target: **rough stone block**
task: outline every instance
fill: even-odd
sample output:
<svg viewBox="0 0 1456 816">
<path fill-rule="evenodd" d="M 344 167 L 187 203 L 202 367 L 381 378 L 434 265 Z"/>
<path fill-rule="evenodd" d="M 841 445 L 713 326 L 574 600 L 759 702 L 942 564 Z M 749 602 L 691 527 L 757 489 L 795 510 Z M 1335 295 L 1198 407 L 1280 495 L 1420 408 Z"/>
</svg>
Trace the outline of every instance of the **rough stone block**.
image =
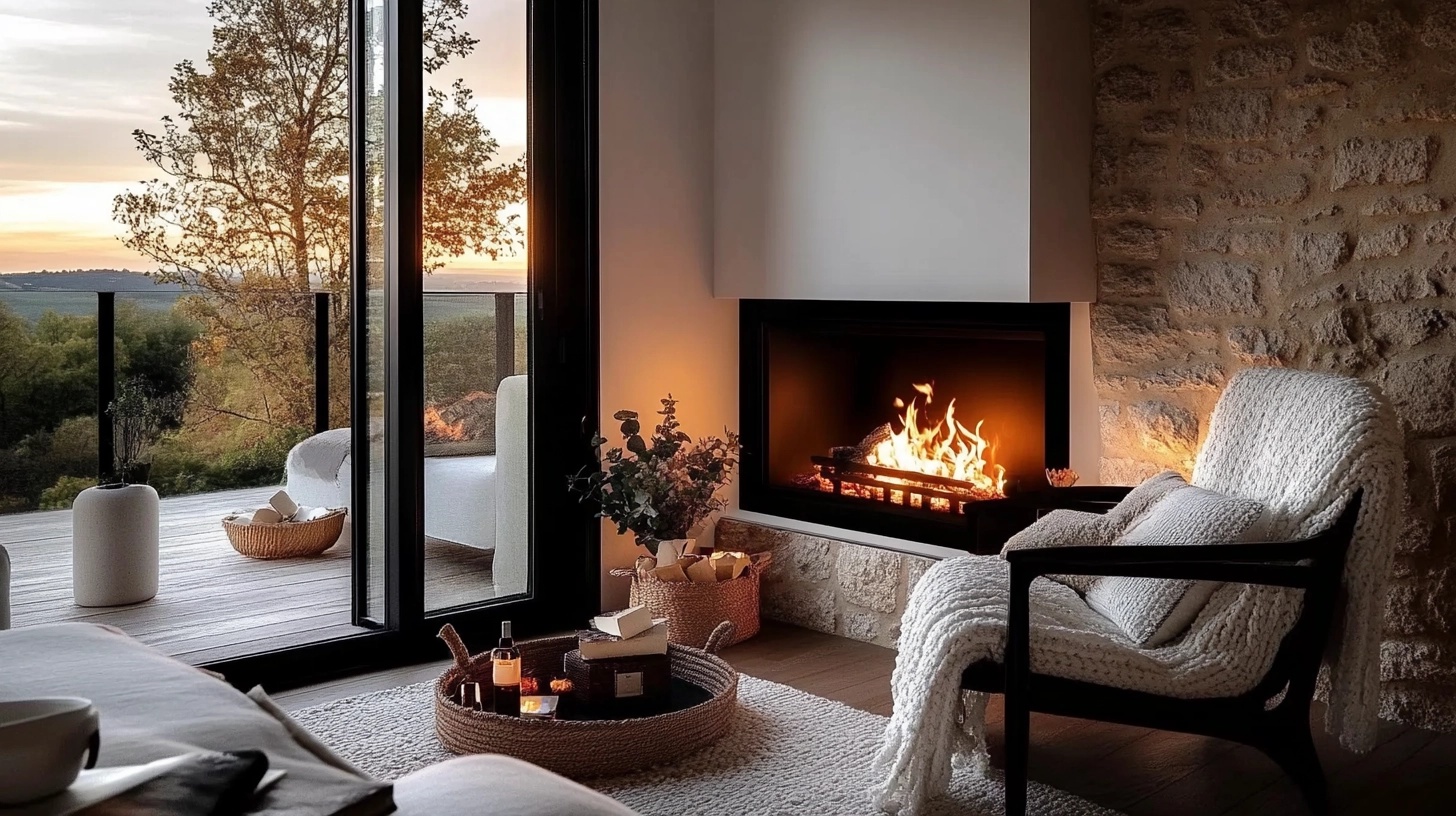
<svg viewBox="0 0 1456 816">
<path fill-rule="evenodd" d="M 1181 58 L 1200 39 L 1197 23 L 1185 8 L 1165 7 L 1128 19 L 1124 27 L 1124 42 L 1129 49 L 1141 53 L 1147 53 L 1167 59 Z"/>
<path fill-rule="evenodd" d="M 936 561 L 926 557 L 906 554 L 903 558 L 903 563 L 902 567 L 906 574 L 906 601 L 912 596 L 919 582 Z"/>
<path fill-rule="evenodd" d="M 1224 154 L 1225 161 L 1231 165 L 1244 166 L 1265 164 L 1278 160 L 1278 156 L 1272 151 L 1262 147 L 1244 145 L 1231 148 Z"/>
<path fill-rule="evenodd" d="M 1232 0 L 1215 6 L 1214 27 L 1216 35 L 1223 39 L 1240 39 L 1252 37 L 1268 38 L 1277 36 L 1285 31 L 1291 20 L 1291 13 L 1287 0 Z"/>
<path fill-rule="evenodd" d="M 818 582 L 829 579 L 836 542 L 806 534 L 776 529 L 724 518 L 717 523 L 717 548 L 751 553 L 773 551 L 773 560 L 765 575 L 767 581 Z"/>
<path fill-rule="evenodd" d="M 1187 114 L 1187 135 L 1192 140 L 1202 142 L 1236 142 L 1261 140 L 1268 136 L 1272 112 L 1272 92 L 1260 89 L 1224 89 L 1208 91 L 1189 108 Z"/>
<path fill-rule="evenodd" d="M 1172 135 L 1176 130 L 1178 123 L 1178 113 L 1171 111 L 1154 111 L 1143 118 L 1141 124 L 1141 131 L 1143 135 L 1154 137 L 1164 137 Z"/>
<path fill-rule="evenodd" d="M 1186 194 L 1175 194 L 1166 197 L 1159 202 L 1157 212 L 1161 217 L 1173 220 L 1184 221 L 1196 221 L 1203 210 L 1202 200 L 1198 195 Z"/>
<path fill-rule="evenodd" d="M 1337 191 L 1364 185 L 1406 185 L 1424 183 L 1428 179 L 1436 152 L 1435 140 L 1431 137 L 1410 137 L 1386 140 L 1357 137 L 1347 140 L 1336 150 L 1331 189 Z"/>
<path fill-rule="evenodd" d="M 840 615 L 838 635 L 865 642 L 874 642 L 879 638 L 881 631 L 881 618 L 871 613 L 856 612 Z"/>
<path fill-rule="evenodd" d="M 1194 145 L 1185 145 L 1180 152 L 1178 165 L 1180 182 L 1187 185 L 1203 187 L 1211 185 L 1219 179 L 1218 159 L 1211 151 Z"/>
<path fill-rule="evenodd" d="M 846 602 L 880 612 L 886 613 L 895 611 L 900 577 L 900 553 L 860 545 L 840 544 L 835 570 L 841 595 Z"/>
<path fill-rule="evenodd" d="M 1362 208 L 1362 214 L 1369 216 L 1388 216 L 1422 214 L 1444 211 L 1443 199 L 1423 193 L 1405 197 L 1387 196 L 1374 199 Z"/>
<path fill-rule="evenodd" d="M 1347 83 L 1333 78 L 1309 75 L 1284 85 L 1284 95 L 1291 100 L 1302 100 L 1346 91 L 1349 87 Z"/>
<path fill-rule="evenodd" d="M 1178 337 L 1171 330 L 1167 308 L 1157 306 L 1132 306 L 1098 303 L 1092 309 L 1092 325 L 1094 349 L 1102 363 L 1117 365 L 1135 365 L 1177 357 L 1181 349 Z M 1181 356 L 1187 358 L 1184 350 Z"/>
<path fill-rule="evenodd" d="M 1102 220 L 1133 215 L 1149 215 L 1153 208 L 1152 196 L 1147 192 L 1138 190 L 1100 196 L 1093 201 L 1091 212 L 1094 219 Z"/>
<path fill-rule="evenodd" d="M 1456 435 L 1456 358 L 1445 354 L 1432 354 L 1414 358 L 1397 360 L 1388 364 L 1380 378 L 1380 385 L 1406 427 L 1418 435 L 1429 436 L 1445 436 Z"/>
<path fill-rule="evenodd" d="M 1430 244 L 1447 244 L 1456 243 L 1456 218 L 1435 223 L 1428 227 L 1425 233 L 1425 241 Z"/>
<path fill-rule="evenodd" d="M 1296 264 L 1305 270 L 1312 276 L 1321 276 L 1331 273 L 1346 263 L 1351 257 L 1350 237 L 1344 232 L 1323 232 L 1296 234 L 1293 243 L 1293 259 Z"/>
<path fill-rule="evenodd" d="M 1396 639 L 1387 640 L 1380 645 L 1381 681 L 1445 681 L 1456 680 L 1456 668 L 1452 668 L 1456 658 L 1447 645 L 1430 639 L 1421 638 L 1408 640 Z"/>
<path fill-rule="evenodd" d="M 770 619 L 830 634 L 836 633 L 836 620 L 837 616 L 834 590 L 828 584 L 818 585 L 789 582 L 779 583 L 769 582 L 762 587 L 761 604 L 763 616 Z"/>
<path fill-rule="evenodd" d="M 1121 65 L 1108 70 L 1099 78 L 1096 89 L 1096 101 L 1099 107 L 1111 107 L 1150 104 L 1156 100 L 1160 90 L 1160 78 L 1157 72 L 1144 70 L 1132 65 Z"/>
<path fill-rule="evenodd" d="M 1405 26 L 1398 14 L 1383 15 L 1379 21 L 1362 20 L 1353 23 L 1341 32 L 1317 34 L 1309 38 L 1306 57 L 1313 67 L 1339 73 L 1374 72 L 1389 70 L 1403 55 L 1403 37 Z"/>
<path fill-rule="evenodd" d="M 1211 84 L 1227 83 L 1255 79 L 1266 79 L 1287 73 L 1294 68 L 1295 60 L 1295 50 L 1286 43 L 1251 43 L 1223 49 L 1216 53 L 1209 64 L 1208 79 Z"/>
<path fill-rule="evenodd" d="M 1130 432 L 1134 434 L 1142 450 L 1156 457 L 1178 462 L 1191 462 L 1196 453 L 1200 426 L 1198 418 L 1190 411 L 1182 407 L 1161 401 L 1146 401 L 1132 404 L 1126 413 Z"/>
<path fill-rule="evenodd" d="M 1393 257 L 1397 256 L 1409 246 L 1413 235 L 1413 227 L 1408 224 L 1397 224 L 1377 231 L 1365 233 L 1360 236 L 1353 256 L 1355 260 L 1362 260 Z"/>
<path fill-rule="evenodd" d="M 1103 484 L 1114 485 L 1136 485 L 1166 469 L 1157 463 L 1121 458 L 1102 458 L 1100 462 L 1100 480 Z"/>
<path fill-rule="evenodd" d="M 1130 183 L 1165 180 L 1168 168 L 1170 152 L 1167 145 L 1147 142 L 1134 141 L 1127 145 L 1119 162 L 1119 171 L 1121 179 L 1126 183 Z"/>
<path fill-rule="evenodd" d="M 1370 318 L 1370 335 L 1386 349 L 1401 350 L 1415 347 L 1447 332 L 1456 319 L 1451 311 L 1427 307 L 1413 307 L 1409 306 L 1372 314 Z"/>
<path fill-rule="evenodd" d="M 1098 231 L 1099 247 L 1105 252 L 1139 260 L 1155 260 L 1160 257 L 1163 246 L 1171 233 L 1168 229 L 1137 221 L 1125 221 L 1114 224 L 1105 225 Z"/>
<path fill-rule="evenodd" d="M 1292 362 L 1299 350 L 1299 342 L 1291 337 L 1289 333 L 1282 329 L 1270 329 L 1262 327 L 1240 326 L 1228 329 L 1226 337 L 1229 346 L 1236 358 L 1246 365 L 1273 366 L 1281 366 Z"/>
<path fill-rule="evenodd" d="M 1221 260 L 1210 261 L 1184 262 L 1175 265 L 1166 283 L 1169 303 L 1175 312 L 1192 317 L 1263 316 L 1264 308 L 1258 299 L 1260 268 L 1251 263 Z"/>
<path fill-rule="evenodd" d="M 1432 4 L 1421 22 L 1420 31 L 1420 42 L 1427 47 L 1447 51 L 1456 50 L 1456 0 L 1441 0 Z"/>
<path fill-rule="evenodd" d="M 1429 472 L 1428 476 L 1433 487 L 1436 510 L 1447 513 L 1456 508 L 1456 441 L 1446 440 L 1434 443 L 1428 454 Z"/>
<path fill-rule="evenodd" d="M 1110 263 L 1099 266 L 1099 298 L 1104 299 L 1130 299 L 1152 297 L 1158 294 L 1155 271 L 1152 267 L 1124 264 Z"/>
<path fill-rule="evenodd" d="M 1218 362 L 1206 361 L 1197 361 L 1184 364 L 1175 364 L 1140 372 L 1136 375 L 1122 374 L 1111 374 L 1101 371 L 1094 372 L 1094 379 L 1101 393 L 1133 393 L 1146 391 L 1165 392 L 1169 391 L 1218 393 L 1229 379 L 1226 370 Z"/>
<path fill-rule="evenodd" d="M 1223 191 L 1218 194 L 1217 200 L 1220 205 L 1247 208 L 1284 207 L 1299 203 L 1307 198 L 1310 192 L 1309 178 L 1302 174 L 1281 174 L 1242 188 Z"/>
</svg>

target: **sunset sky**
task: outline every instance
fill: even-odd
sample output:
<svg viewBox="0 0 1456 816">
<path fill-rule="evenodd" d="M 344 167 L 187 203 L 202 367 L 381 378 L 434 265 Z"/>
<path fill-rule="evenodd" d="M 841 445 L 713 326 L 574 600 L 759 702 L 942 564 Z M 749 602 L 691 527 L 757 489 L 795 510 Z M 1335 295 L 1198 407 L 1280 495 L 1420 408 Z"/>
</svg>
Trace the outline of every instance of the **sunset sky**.
<svg viewBox="0 0 1456 816">
<path fill-rule="evenodd" d="M 131 134 L 136 127 L 156 131 L 161 117 L 175 111 L 166 87 L 175 63 L 190 58 L 202 66 L 213 28 L 203 0 L 0 0 L 0 273 L 45 269 L 100 268 L 149 269 L 148 262 L 119 243 L 120 228 L 111 218 L 112 197 L 157 171 L 137 154 Z M 476 95 L 478 115 L 502 145 L 501 156 L 510 159 L 523 153 L 526 139 L 525 0 L 471 0 L 465 29 L 481 41 L 469 59 L 454 61 L 430 80 L 442 88 L 461 76 Z M 483 257 L 464 257 L 451 262 L 450 269 L 515 273 L 524 268 L 524 256 L 495 262 Z"/>
</svg>

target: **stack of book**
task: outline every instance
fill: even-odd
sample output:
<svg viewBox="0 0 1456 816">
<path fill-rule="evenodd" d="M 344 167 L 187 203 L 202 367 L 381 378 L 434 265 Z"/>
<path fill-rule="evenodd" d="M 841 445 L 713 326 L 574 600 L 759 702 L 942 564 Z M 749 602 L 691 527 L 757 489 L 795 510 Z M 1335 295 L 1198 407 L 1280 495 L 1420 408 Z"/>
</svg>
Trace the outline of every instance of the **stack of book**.
<svg viewBox="0 0 1456 816">
<path fill-rule="evenodd" d="M 666 618 L 653 618 L 645 607 L 632 608 L 599 616 L 592 620 L 592 629 L 578 631 L 578 649 L 567 654 L 565 660 L 566 672 L 573 685 L 575 699 L 586 709 L 605 716 L 650 712 L 666 705 L 670 694 L 670 669 L 668 655 L 668 627 Z"/>
</svg>

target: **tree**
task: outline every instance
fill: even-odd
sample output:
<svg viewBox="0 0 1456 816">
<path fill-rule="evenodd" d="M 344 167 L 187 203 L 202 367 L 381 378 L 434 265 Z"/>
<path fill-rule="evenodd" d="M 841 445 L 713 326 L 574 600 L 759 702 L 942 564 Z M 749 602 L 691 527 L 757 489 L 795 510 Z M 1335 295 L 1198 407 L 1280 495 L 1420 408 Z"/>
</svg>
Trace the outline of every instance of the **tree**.
<svg viewBox="0 0 1456 816">
<path fill-rule="evenodd" d="M 114 216 L 124 227 L 123 243 L 158 264 L 157 280 L 184 284 L 198 292 L 186 302 L 189 313 L 202 322 L 206 334 L 194 345 L 206 371 L 224 360 L 239 360 L 251 370 L 257 391 L 199 383 L 198 393 L 215 409 L 282 427 L 309 423 L 312 409 L 313 288 L 331 292 L 332 371 L 349 371 L 349 147 L 347 0 L 212 0 L 207 11 L 216 22 L 204 69 L 186 60 L 175 67 L 169 89 L 179 111 L 162 119 L 160 132 L 135 131 L 136 147 L 163 174 L 114 199 Z M 525 160 L 500 161 L 498 144 L 475 115 L 472 92 L 458 79 L 447 91 L 430 90 L 425 119 L 426 177 L 424 223 L 427 268 L 469 250 L 496 256 L 522 241 L 520 226 L 502 210 L 525 197 Z M 433 72 L 473 50 L 477 41 L 457 28 L 466 11 L 464 0 L 425 0 L 426 70 Z M 336 421 L 348 417 L 348 383 L 336 376 L 331 400 Z M 383 110 L 380 98 L 365 100 L 371 111 Z"/>
</svg>

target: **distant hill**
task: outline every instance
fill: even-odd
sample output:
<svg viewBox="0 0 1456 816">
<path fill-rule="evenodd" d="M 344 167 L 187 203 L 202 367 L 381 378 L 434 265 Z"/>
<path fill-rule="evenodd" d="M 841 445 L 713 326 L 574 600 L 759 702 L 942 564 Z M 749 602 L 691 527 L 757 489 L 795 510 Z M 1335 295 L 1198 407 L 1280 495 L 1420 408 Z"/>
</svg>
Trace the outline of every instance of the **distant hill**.
<svg viewBox="0 0 1456 816">
<path fill-rule="evenodd" d="M 145 274 L 128 270 L 100 269 L 85 270 L 47 271 L 0 274 L 0 292 L 11 291 L 26 291 L 89 292 L 104 291 L 127 292 L 137 291 L 182 292 L 183 286 L 176 284 L 159 284 Z"/>
<path fill-rule="evenodd" d="M 126 270 L 94 269 L 88 270 L 51 271 L 0 274 L 0 300 L 17 313 L 30 320 L 35 320 L 48 310 L 64 314 L 94 314 L 97 305 L 94 293 L 104 291 L 122 293 L 119 299 L 129 299 L 146 309 L 169 310 L 186 289 L 178 284 L 159 284 L 143 273 Z"/>
</svg>

